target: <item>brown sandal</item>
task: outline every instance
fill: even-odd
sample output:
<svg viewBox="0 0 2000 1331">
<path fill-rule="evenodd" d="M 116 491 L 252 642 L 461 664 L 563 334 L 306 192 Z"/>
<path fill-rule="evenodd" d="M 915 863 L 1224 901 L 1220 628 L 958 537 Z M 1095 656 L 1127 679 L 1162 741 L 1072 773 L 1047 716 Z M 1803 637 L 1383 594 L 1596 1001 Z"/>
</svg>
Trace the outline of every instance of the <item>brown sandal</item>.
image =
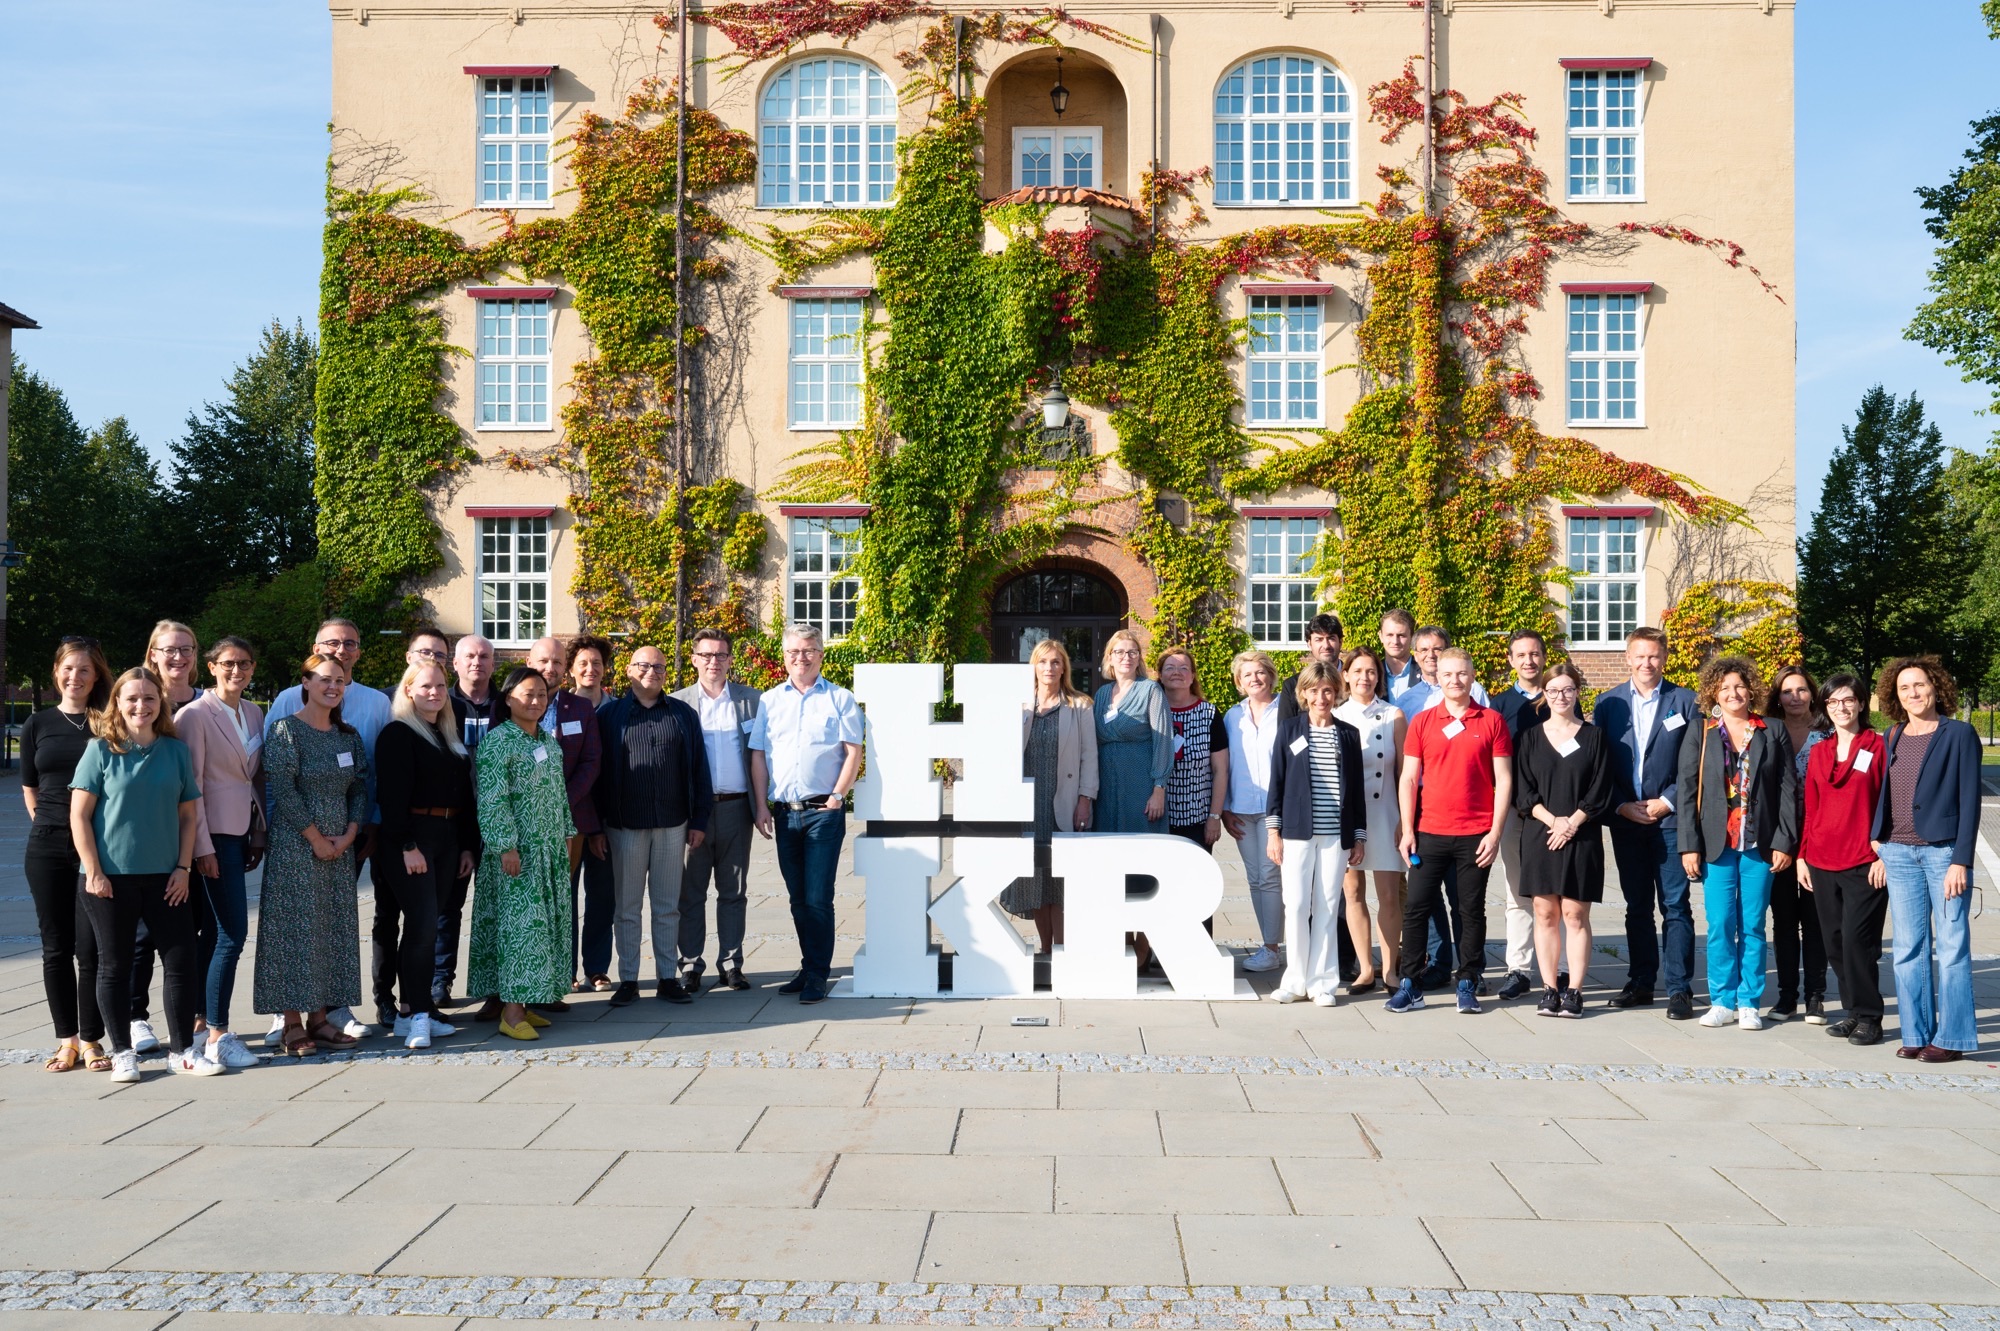
<svg viewBox="0 0 2000 1331">
<path fill-rule="evenodd" d="M 80 1044 L 80 1055 L 84 1059 L 87 1070 L 94 1072 L 109 1072 L 113 1065 L 112 1060 L 95 1040 Z"/>
<path fill-rule="evenodd" d="M 328 1021 L 322 1021 L 311 1033 L 312 1039 L 318 1043 L 341 1048 L 353 1046 L 360 1042 L 357 1038 L 337 1029 Z"/>
<path fill-rule="evenodd" d="M 281 1035 L 282 1047 L 287 1054 L 294 1057 L 310 1057 L 318 1052 L 316 1044 L 301 1025 L 287 1025 Z"/>
<path fill-rule="evenodd" d="M 76 1069 L 81 1061 L 80 1051 L 75 1045 L 61 1044 L 54 1055 L 45 1062 L 43 1070 L 53 1073 L 67 1072 Z"/>
</svg>

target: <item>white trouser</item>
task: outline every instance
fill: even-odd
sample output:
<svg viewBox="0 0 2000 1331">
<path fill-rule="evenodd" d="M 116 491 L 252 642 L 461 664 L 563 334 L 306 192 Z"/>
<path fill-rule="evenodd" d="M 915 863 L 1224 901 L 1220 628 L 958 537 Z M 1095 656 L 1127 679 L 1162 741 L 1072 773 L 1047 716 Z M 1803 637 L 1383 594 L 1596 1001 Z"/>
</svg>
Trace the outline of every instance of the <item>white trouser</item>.
<svg viewBox="0 0 2000 1331">
<path fill-rule="evenodd" d="M 1241 815 L 1245 829 L 1244 835 L 1236 839 L 1248 882 L 1251 901 L 1263 944 L 1275 948 L 1284 943 L 1284 912 L 1280 870 L 1268 857 L 1268 833 L 1270 822 L 1268 816 Z"/>
<path fill-rule="evenodd" d="M 1507 812 L 1501 835 L 1501 858 L 1506 880 L 1504 890 L 1506 945 L 1505 959 L 1507 971 L 1532 976 L 1537 974 L 1534 940 L 1534 915 L 1532 898 L 1522 895 L 1521 839 L 1522 821 L 1518 813 L 1510 808 Z"/>
<path fill-rule="evenodd" d="M 606 828 L 613 873 L 616 906 L 615 938 L 621 982 L 636 983 L 640 975 L 641 907 L 650 893 L 651 907 L 651 935 L 657 979 L 677 979 L 679 904 L 687 824 L 669 828 L 641 829 Z"/>
<path fill-rule="evenodd" d="M 1282 893 L 1286 963 L 1278 988 L 1308 997 L 1333 993 L 1340 983 L 1336 928 L 1344 910 L 1344 879 L 1347 856 L 1338 836 L 1328 835 L 1301 841 L 1283 840 Z"/>
</svg>

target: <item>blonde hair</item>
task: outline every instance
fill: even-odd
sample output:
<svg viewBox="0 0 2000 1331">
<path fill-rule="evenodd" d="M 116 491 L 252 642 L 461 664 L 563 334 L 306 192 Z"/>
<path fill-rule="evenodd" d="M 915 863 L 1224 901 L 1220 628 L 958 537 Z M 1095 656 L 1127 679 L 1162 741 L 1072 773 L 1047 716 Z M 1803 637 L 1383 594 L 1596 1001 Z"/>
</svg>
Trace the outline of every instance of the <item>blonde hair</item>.
<svg viewBox="0 0 2000 1331">
<path fill-rule="evenodd" d="M 1128 643 L 1139 652 L 1139 666 L 1136 679 L 1147 679 L 1152 678 L 1146 663 L 1144 647 L 1137 635 L 1129 629 L 1120 629 L 1111 634 L 1107 640 L 1103 657 L 1100 663 L 1100 670 L 1106 677 L 1115 678 L 1111 663 L 1112 651 L 1120 642 Z"/>
<path fill-rule="evenodd" d="M 1272 674 L 1274 685 L 1279 681 L 1279 673 L 1272 658 L 1264 650 L 1250 649 L 1237 653 L 1231 660 L 1231 681 L 1241 690 L 1241 672 L 1245 667 L 1253 664 L 1262 666 Z"/>
<path fill-rule="evenodd" d="M 92 718 L 92 730 L 115 753 L 124 754 L 133 741 L 131 734 L 119 709 L 119 700 L 122 690 L 128 683 L 143 682 L 155 689 L 161 709 L 154 723 L 154 736 L 172 738 L 176 735 L 171 709 L 168 705 L 164 681 L 153 671 L 144 667 L 134 667 L 120 674 L 112 684 L 107 702 Z"/>
<path fill-rule="evenodd" d="M 1045 657 L 1055 657 L 1061 660 L 1063 668 L 1059 686 L 1059 697 L 1068 702 L 1087 700 L 1085 695 L 1074 687 L 1072 676 L 1073 666 L 1064 644 L 1054 637 L 1039 641 L 1032 650 L 1029 663 L 1031 667 Z M 1040 699 L 1040 680 L 1034 680 L 1035 699 Z"/>
<path fill-rule="evenodd" d="M 193 663 L 200 658 L 200 646 L 198 637 L 190 626 L 184 623 L 167 619 L 162 619 L 156 623 L 149 636 L 145 652 L 145 658 L 149 666 L 154 652 L 158 646 L 161 638 L 174 633 L 182 633 L 188 635 L 193 651 L 190 661 L 190 674 L 193 674 Z"/>
<path fill-rule="evenodd" d="M 1331 685 L 1335 692 L 1335 704 L 1342 702 L 1343 684 L 1339 670 L 1330 663 L 1313 660 L 1302 665 L 1294 690 L 1295 700 L 1302 711 L 1308 709 L 1307 694 L 1308 689 L 1324 685 Z"/>
<path fill-rule="evenodd" d="M 427 661 L 408 666 L 392 695 L 392 716 L 432 744 L 458 757 L 465 757 L 466 753 L 456 724 L 445 724 L 446 720 L 452 713 L 448 697 L 438 725 L 433 726 L 425 721 L 416 709 L 408 689 L 423 672 L 436 671 L 449 687 L 451 676 L 442 666 Z"/>
</svg>

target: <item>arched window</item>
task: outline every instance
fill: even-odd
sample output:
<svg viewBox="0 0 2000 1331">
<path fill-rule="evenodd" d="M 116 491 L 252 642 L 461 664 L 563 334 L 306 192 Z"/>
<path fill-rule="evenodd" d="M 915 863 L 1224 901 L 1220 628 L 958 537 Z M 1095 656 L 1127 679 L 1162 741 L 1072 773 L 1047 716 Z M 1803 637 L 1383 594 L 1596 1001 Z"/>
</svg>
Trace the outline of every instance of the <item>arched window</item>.
<svg viewBox="0 0 2000 1331">
<path fill-rule="evenodd" d="M 1355 133 L 1354 99 L 1346 79 L 1331 64 L 1310 55 L 1277 54 L 1253 59 L 1228 72 L 1218 87 L 1215 106 L 1214 202 L 1224 205 L 1336 205 L 1353 203 L 1355 194 L 1353 152 Z"/>
<path fill-rule="evenodd" d="M 874 67 L 849 58 L 815 57 L 793 63 L 771 79 L 763 96 L 760 119 L 761 151 L 759 205 L 769 207 L 830 207 L 884 205 L 889 202 L 895 186 L 897 97 L 888 79 Z"/>
</svg>

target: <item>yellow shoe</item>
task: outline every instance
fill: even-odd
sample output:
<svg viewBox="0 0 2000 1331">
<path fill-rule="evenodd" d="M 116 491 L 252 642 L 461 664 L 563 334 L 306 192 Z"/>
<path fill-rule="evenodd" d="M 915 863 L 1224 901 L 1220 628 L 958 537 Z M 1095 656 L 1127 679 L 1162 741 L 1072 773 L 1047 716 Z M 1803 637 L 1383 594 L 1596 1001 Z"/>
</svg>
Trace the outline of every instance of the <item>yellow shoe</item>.
<svg viewBox="0 0 2000 1331">
<path fill-rule="evenodd" d="M 517 1040 L 530 1041 L 539 1039 L 539 1033 L 530 1022 L 524 1022 L 518 1025 L 510 1025 L 502 1019 L 498 1028 L 501 1034 Z"/>
<path fill-rule="evenodd" d="M 537 1029 L 549 1027 L 552 1023 L 549 1019 L 537 1013 L 531 1008 L 524 1008 L 526 1024 Z"/>
</svg>

